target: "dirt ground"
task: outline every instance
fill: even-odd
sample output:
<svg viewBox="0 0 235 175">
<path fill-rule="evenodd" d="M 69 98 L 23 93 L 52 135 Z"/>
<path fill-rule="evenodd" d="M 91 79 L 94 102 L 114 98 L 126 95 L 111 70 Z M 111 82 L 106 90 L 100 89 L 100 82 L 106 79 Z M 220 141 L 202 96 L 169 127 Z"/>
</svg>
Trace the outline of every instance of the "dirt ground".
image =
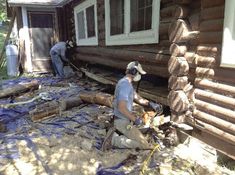
<svg viewBox="0 0 235 175">
<path fill-rule="evenodd" d="M 235 172 L 217 165 L 216 150 L 189 136 L 183 143 L 173 147 L 168 147 L 164 146 L 160 138 L 160 148 L 153 150 L 112 149 L 106 152 L 101 152 L 101 146 L 106 134 L 107 129 L 105 123 L 105 119 L 109 118 L 112 114 L 111 108 L 94 104 L 84 104 L 63 112 L 59 115 L 39 122 L 32 122 L 27 112 L 23 115 L 14 120 L 16 126 L 15 130 L 10 128 L 7 124 L 7 132 L 0 134 L 0 174 L 13 175 L 42 175 L 46 174 L 59 175 L 65 175 L 122 174 L 167 174 L 194 175 L 217 174 L 230 175 L 235 174 Z M 78 77 L 58 82 L 54 84 L 41 80 L 42 85 L 40 89 L 24 95 L 30 97 L 41 92 L 51 92 L 54 96 L 56 102 L 62 98 L 66 98 L 80 92 L 82 90 L 87 90 L 92 91 L 104 88 L 95 82 Z M 33 109 L 32 106 L 21 105 L 21 108 Z M 24 97 L 16 99 L 20 102 Z M 36 101 L 34 107 L 38 103 L 43 101 Z"/>
</svg>

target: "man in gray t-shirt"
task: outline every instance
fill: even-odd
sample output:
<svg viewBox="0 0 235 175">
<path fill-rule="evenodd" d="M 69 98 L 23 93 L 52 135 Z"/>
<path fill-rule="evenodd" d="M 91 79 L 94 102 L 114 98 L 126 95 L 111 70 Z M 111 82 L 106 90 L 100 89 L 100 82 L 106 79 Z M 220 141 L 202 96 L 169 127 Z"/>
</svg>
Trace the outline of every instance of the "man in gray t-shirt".
<svg viewBox="0 0 235 175">
<path fill-rule="evenodd" d="M 106 139 L 103 143 L 102 148 L 105 152 L 106 144 L 106 140 L 112 137 L 111 144 L 116 147 L 123 148 L 141 148 L 145 149 L 150 147 L 146 139 L 135 125 L 139 125 L 141 123 L 141 119 L 135 115 L 132 111 L 133 101 L 135 100 L 139 103 L 143 105 L 149 105 L 149 101 L 140 97 L 135 91 L 132 84 L 133 81 L 138 81 L 141 79 L 141 75 L 146 74 L 146 73 L 142 68 L 141 64 L 137 61 L 133 61 L 128 64 L 126 70 L 126 76 L 119 80 L 116 86 L 115 90 L 113 106 L 114 106 L 114 129 L 110 129 L 107 134 Z M 121 135 L 113 132 L 117 129 Z"/>
<path fill-rule="evenodd" d="M 66 50 L 71 48 L 74 47 L 73 42 L 71 41 L 67 41 L 65 42 L 59 42 L 54 45 L 50 50 L 51 59 L 52 61 L 52 65 L 54 70 L 54 74 L 55 72 L 56 76 L 58 76 L 62 78 L 64 77 L 64 73 L 63 69 L 64 65 L 63 61 L 66 62 L 70 61 L 66 58 Z"/>
</svg>

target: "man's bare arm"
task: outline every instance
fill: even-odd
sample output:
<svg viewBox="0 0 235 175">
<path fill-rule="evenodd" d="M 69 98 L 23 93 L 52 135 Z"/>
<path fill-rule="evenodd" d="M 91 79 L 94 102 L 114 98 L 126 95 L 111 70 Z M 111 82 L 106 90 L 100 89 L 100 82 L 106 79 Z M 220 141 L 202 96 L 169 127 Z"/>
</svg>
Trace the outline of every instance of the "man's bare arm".
<svg viewBox="0 0 235 175">
<path fill-rule="evenodd" d="M 128 110 L 126 106 L 127 106 L 126 101 L 122 100 L 120 102 L 119 100 L 118 107 L 119 110 L 124 116 L 129 117 L 127 118 L 134 122 L 136 120 L 136 116 L 131 112 Z"/>
</svg>

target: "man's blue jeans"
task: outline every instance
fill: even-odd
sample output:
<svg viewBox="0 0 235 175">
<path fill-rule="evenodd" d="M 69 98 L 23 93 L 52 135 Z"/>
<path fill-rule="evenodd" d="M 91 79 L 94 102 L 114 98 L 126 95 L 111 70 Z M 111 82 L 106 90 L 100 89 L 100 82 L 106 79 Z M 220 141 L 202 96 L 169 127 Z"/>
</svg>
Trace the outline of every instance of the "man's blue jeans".
<svg viewBox="0 0 235 175">
<path fill-rule="evenodd" d="M 60 57 L 61 56 L 56 53 L 53 53 L 52 51 L 51 56 L 52 64 L 54 71 L 56 75 L 61 77 L 62 78 L 64 77 L 63 66 L 64 66 L 62 61 Z"/>
</svg>

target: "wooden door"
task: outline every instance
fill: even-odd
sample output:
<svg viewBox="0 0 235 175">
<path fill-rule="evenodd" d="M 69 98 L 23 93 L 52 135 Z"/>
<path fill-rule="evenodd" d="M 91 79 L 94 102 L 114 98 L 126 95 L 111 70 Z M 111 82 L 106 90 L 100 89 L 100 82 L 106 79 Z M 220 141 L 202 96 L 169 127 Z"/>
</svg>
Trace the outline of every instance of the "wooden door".
<svg viewBox="0 0 235 175">
<path fill-rule="evenodd" d="M 33 70 L 35 72 L 51 72 L 51 61 L 49 53 L 50 49 L 52 46 L 54 41 L 55 29 L 55 13 L 53 12 L 28 12 L 29 26 L 31 45 L 31 51 Z"/>
</svg>

